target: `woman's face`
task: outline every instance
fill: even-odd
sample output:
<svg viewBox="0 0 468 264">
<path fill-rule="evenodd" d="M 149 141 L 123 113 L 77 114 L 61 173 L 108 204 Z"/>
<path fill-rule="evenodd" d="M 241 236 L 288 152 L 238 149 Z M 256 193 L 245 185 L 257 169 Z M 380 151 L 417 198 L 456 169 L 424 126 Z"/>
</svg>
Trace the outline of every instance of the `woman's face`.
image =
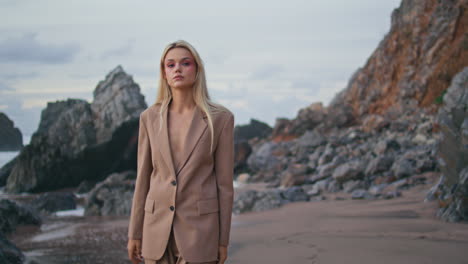
<svg viewBox="0 0 468 264">
<path fill-rule="evenodd" d="M 170 50 L 166 55 L 164 61 L 164 76 L 169 86 L 173 89 L 184 89 L 191 88 L 194 84 L 197 71 L 197 67 L 194 59 L 191 53 L 187 49 L 178 47 Z"/>
</svg>

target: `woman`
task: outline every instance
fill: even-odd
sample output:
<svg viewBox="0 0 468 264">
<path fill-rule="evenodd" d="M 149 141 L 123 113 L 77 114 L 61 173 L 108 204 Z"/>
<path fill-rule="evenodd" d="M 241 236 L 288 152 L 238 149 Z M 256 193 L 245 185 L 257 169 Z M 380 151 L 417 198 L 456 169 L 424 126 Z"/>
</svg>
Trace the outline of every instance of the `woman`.
<svg viewBox="0 0 468 264">
<path fill-rule="evenodd" d="M 208 93 L 203 63 L 197 51 L 186 41 L 180 40 L 166 46 L 161 58 L 158 96 L 154 104 L 141 113 L 139 131 L 137 176 L 132 204 L 129 227 L 128 256 L 133 263 L 139 263 L 144 259 L 145 264 L 178 263 L 224 263 L 227 257 L 227 249 L 229 241 L 233 200 L 233 174 L 234 152 L 233 132 L 234 128 L 234 115 L 226 108 L 211 101 Z"/>
</svg>

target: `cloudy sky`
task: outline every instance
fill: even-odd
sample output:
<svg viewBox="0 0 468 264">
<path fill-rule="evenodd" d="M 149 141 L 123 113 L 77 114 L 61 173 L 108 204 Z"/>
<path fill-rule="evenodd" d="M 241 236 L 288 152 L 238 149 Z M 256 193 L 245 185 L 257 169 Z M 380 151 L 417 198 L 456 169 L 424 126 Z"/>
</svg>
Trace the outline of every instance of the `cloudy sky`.
<svg viewBox="0 0 468 264">
<path fill-rule="evenodd" d="M 48 102 L 70 98 L 82 98 L 91 102 L 93 90 L 109 71 L 120 65 L 129 73 L 140 86 L 148 104 L 155 100 L 158 75 L 158 62 L 163 49 L 168 43 L 178 39 L 188 40 L 198 50 L 205 64 L 210 93 L 213 98 L 233 111 L 236 117 L 236 124 L 245 124 L 253 117 L 273 126 L 277 117 L 294 118 L 298 110 L 314 102 L 321 101 L 326 106 L 336 93 L 344 88 L 353 72 L 363 65 L 390 28 L 391 12 L 400 5 L 400 0 L 377 1 L 373 0 L 300 0 L 278 1 L 274 0 L 200 1 L 177 1 L 69 0 L 0 0 L 0 33 L 0 110 L 6 113 L 25 134 L 29 135 L 37 129 L 41 111 Z"/>
</svg>

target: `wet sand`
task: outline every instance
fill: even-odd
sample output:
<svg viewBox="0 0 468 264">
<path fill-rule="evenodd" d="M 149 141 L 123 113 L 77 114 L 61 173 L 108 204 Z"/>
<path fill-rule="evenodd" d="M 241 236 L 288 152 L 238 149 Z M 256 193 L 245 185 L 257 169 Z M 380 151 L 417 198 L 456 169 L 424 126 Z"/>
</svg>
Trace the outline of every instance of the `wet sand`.
<svg viewBox="0 0 468 264">
<path fill-rule="evenodd" d="M 390 200 L 337 200 L 333 198 L 323 201 L 289 203 L 280 208 L 259 213 L 253 212 L 232 217 L 235 224 L 232 231 L 229 263 L 270 263 L 321 263 L 328 264 L 346 263 L 351 264 L 384 263 L 468 263 L 467 253 L 468 245 L 468 223 L 446 223 L 435 218 L 436 202 L 423 202 L 428 185 L 422 185 L 403 192 L 401 197 Z M 345 197 L 344 193 L 336 196 Z"/>
<path fill-rule="evenodd" d="M 468 223 L 446 223 L 435 218 L 436 202 L 424 203 L 425 194 L 431 185 L 420 185 L 402 193 L 402 197 L 390 200 L 335 200 L 332 195 L 323 201 L 299 202 L 287 204 L 280 208 L 262 212 L 252 212 L 233 216 L 228 264 L 267 263 L 271 264 L 278 263 L 400 263 L 468 263 L 466 251 L 468 247 Z M 37 263 L 129 263 L 126 252 L 128 217 L 60 217 L 47 220 L 41 228 L 22 227 L 11 238 L 26 255 Z M 344 193 L 335 195 L 347 198 Z"/>
</svg>

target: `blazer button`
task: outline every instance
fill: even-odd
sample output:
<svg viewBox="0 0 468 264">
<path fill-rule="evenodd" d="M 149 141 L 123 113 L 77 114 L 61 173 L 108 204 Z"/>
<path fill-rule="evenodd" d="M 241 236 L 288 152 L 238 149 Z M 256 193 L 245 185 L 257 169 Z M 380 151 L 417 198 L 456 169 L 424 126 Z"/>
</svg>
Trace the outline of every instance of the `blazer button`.
<svg viewBox="0 0 468 264">
<path fill-rule="evenodd" d="M 176 181 L 174 179 L 172 182 L 172 185 L 176 186 L 174 185 L 176 185 Z"/>
<path fill-rule="evenodd" d="M 174 211 L 175 207 L 174 209 L 174 206 L 170 206 L 170 210 L 173 211 Z"/>
</svg>

